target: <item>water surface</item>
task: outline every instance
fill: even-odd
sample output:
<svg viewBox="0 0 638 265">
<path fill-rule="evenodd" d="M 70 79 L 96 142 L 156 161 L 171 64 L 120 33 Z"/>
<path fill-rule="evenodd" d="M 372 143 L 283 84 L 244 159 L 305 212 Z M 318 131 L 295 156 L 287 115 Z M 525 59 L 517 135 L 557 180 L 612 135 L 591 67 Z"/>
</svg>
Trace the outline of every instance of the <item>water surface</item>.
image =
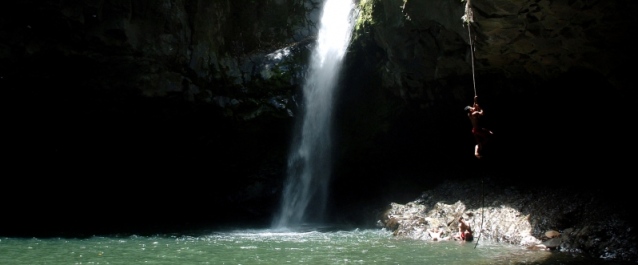
<svg viewBox="0 0 638 265">
<path fill-rule="evenodd" d="M 425 241 L 394 238 L 387 230 L 363 229 L 331 231 L 312 230 L 301 232 L 266 230 L 239 230 L 214 232 L 207 232 L 194 236 L 185 235 L 121 236 L 78 238 L 0 238 L 0 264 L 14 265 L 63 264 L 238 264 L 246 265 L 257 264 L 465 264 L 621 264 L 604 261 L 600 259 L 583 257 L 577 254 L 563 253 L 556 251 L 540 251 L 528 250 L 522 247 L 479 240 L 479 244 L 453 241 Z"/>
</svg>

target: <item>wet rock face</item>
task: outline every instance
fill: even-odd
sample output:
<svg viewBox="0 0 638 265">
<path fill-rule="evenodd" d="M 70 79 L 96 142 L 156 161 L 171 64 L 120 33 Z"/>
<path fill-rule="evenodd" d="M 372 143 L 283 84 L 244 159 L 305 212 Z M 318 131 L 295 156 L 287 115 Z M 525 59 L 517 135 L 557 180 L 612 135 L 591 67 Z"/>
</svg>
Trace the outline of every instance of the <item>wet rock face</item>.
<svg viewBox="0 0 638 265">
<path fill-rule="evenodd" d="M 272 114 L 287 116 L 286 110 L 278 111 L 266 103 L 256 106 L 244 103 L 249 99 L 266 102 L 273 98 L 267 96 L 288 95 L 296 91 L 305 67 L 308 41 L 316 34 L 320 3 L 316 1 L 243 1 L 100 1 L 80 2 L 58 1 L 11 1 L 3 3 L 0 42 L 1 73 L 6 84 L 20 90 L 34 90 L 38 94 L 38 87 L 21 84 L 26 79 L 57 85 L 67 79 L 91 93 L 98 89 L 105 92 L 123 90 L 146 97 L 183 97 L 186 101 L 216 104 L 215 97 L 243 98 L 238 100 L 242 109 L 250 109 L 246 117 L 260 116 L 259 109 L 270 108 Z M 267 56 L 287 48 L 286 58 L 274 62 Z M 270 93 L 260 90 L 270 86 L 276 91 Z M 265 69 L 277 74 L 264 76 Z M 61 77 L 58 72 L 69 76 Z"/>
<path fill-rule="evenodd" d="M 631 51 L 626 34 L 632 30 L 628 27 L 634 20 L 630 10 L 636 9 L 636 4 L 628 1 L 545 1 L 472 1 L 475 11 L 477 46 L 476 58 L 481 65 L 503 69 L 512 73 L 529 73 L 544 78 L 554 77 L 574 67 L 584 67 L 607 76 L 612 83 L 624 79 L 615 72 L 621 70 L 623 58 Z"/>
<path fill-rule="evenodd" d="M 484 74 L 497 73 L 503 79 L 517 79 L 552 80 L 574 69 L 586 69 L 603 77 L 618 89 L 630 89 L 626 67 L 622 62 L 630 58 L 635 59 L 630 39 L 631 26 L 638 20 L 632 13 L 637 7 L 634 1 L 551 1 L 547 0 L 533 1 L 470 1 L 473 21 L 468 28 L 462 19 L 465 14 L 465 1 L 410 1 L 384 0 L 375 2 L 378 6 L 374 11 L 375 22 L 370 31 L 376 42 L 385 52 L 387 57 L 383 61 L 384 86 L 393 87 L 402 98 L 432 103 L 438 100 L 437 91 L 440 81 L 458 77 L 466 79 L 473 73 L 477 75 L 478 85 L 492 84 Z M 470 37 L 475 49 L 472 68 L 472 60 L 470 52 Z M 451 92 L 459 97 L 464 97 L 465 91 Z M 468 78 L 468 87 L 472 84 Z"/>
<path fill-rule="evenodd" d="M 628 133 L 627 121 L 637 113 L 628 99 L 637 96 L 632 80 L 636 56 L 631 39 L 632 28 L 638 17 L 631 13 L 638 8 L 636 1 L 524 1 L 514 0 L 490 1 L 470 0 L 473 20 L 468 29 L 463 20 L 466 1 L 418 1 L 380 0 L 361 2 L 367 4 L 363 10 L 373 15 L 358 26 L 358 42 L 352 43 L 352 66 L 347 69 L 349 75 L 357 78 L 345 93 L 359 93 L 346 102 L 348 110 L 357 109 L 357 99 L 375 93 L 387 101 L 377 100 L 375 105 L 386 106 L 400 105 L 376 116 L 374 111 L 359 111 L 350 120 L 365 127 L 367 132 L 395 133 L 400 136 L 386 142 L 391 146 L 402 146 L 403 162 L 412 159 L 428 170 L 437 165 L 436 159 L 448 156 L 452 161 L 465 159 L 461 154 L 472 155 L 473 140 L 469 136 L 470 126 L 463 110 L 476 94 L 485 114 L 486 124 L 494 133 L 491 149 L 494 167 L 509 166 L 522 170 L 521 174 L 531 177 L 558 169 L 575 174 L 596 168 L 613 171 L 610 177 L 619 180 L 620 168 L 628 169 L 629 160 L 611 147 L 628 148 L 623 151 L 629 153 L 637 146 Z M 598 128 L 592 142 L 576 139 L 593 124 Z M 355 118 L 364 115 L 386 126 L 367 126 Z M 367 65 L 378 66 L 369 75 L 358 73 Z M 591 116 L 582 113 L 587 107 L 596 107 Z M 470 53 L 470 33 L 476 50 Z M 393 120 L 387 122 L 387 113 L 392 113 Z M 360 90 L 356 90 L 357 81 L 364 85 Z M 360 109 L 372 109 L 372 103 Z M 373 142 L 374 147 L 383 146 L 378 142 Z M 563 183 L 568 178 L 556 178 Z M 348 112 L 339 117 L 348 117 Z"/>
<path fill-rule="evenodd" d="M 20 78 L 22 73 L 31 69 L 28 65 L 39 64 L 45 60 L 71 60 L 78 58 L 101 65 L 120 78 L 107 75 L 102 68 L 86 69 L 85 84 L 104 87 L 109 79 L 117 87 L 129 87 L 150 97 L 181 93 L 190 100 L 215 103 L 214 97 L 261 94 L 255 87 L 284 88 L 277 95 L 294 93 L 302 81 L 307 52 L 292 53 L 284 64 L 268 62 L 266 56 L 284 48 L 293 49 L 316 34 L 321 2 L 311 0 L 247 1 L 107 1 L 102 2 L 10 1 L 3 4 L 1 59 L 3 63 L 4 82 Z M 548 0 L 530 1 L 470 1 L 473 18 L 469 31 L 463 20 L 466 2 L 459 1 L 369 0 L 359 2 L 363 15 L 375 22 L 359 29 L 358 43 L 370 41 L 380 49 L 375 74 L 381 74 L 381 85 L 400 98 L 414 101 L 426 108 L 444 101 L 466 99 L 473 70 L 481 87 L 494 85 L 494 74 L 502 79 L 546 80 L 559 77 L 575 68 L 586 69 L 602 77 L 617 89 L 630 89 L 629 74 L 634 68 L 621 62 L 635 60 L 630 32 L 637 19 L 632 13 L 638 7 L 636 1 L 552 1 Z M 475 48 L 473 68 L 469 45 L 471 36 Z M 529 88 L 511 85 L 507 90 L 520 92 Z M 261 74 L 266 70 L 279 74 L 275 76 Z M 454 80 L 466 80 L 460 86 Z"/>
<path fill-rule="evenodd" d="M 20 90 L 39 90 L 42 84 L 68 86 L 67 80 L 103 92 L 140 94 L 145 97 L 179 97 L 192 102 L 199 102 L 219 106 L 227 116 L 243 119 L 265 116 L 290 117 L 297 111 L 294 95 L 298 94 L 306 69 L 306 63 L 317 31 L 321 2 L 313 0 L 243 1 L 106 1 L 101 2 L 7 1 L 3 10 L 0 55 L 2 83 Z M 359 2 L 361 18 L 346 71 L 348 76 L 361 71 L 361 64 L 375 65 L 362 75 L 378 77 L 378 82 L 360 89 L 389 91 L 383 97 L 393 97 L 430 112 L 441 111 L 439 107 L 467 103 L 475 89 L 488 100 L 511 101 L 512 97 L 532 93 L 563 93 L 564 89 L 546 88 L 566 76 L 559 86 L 571 86 L 566 95 L 589 88 L 578 87 L 593 83 L 590 79 L 578 83 L 583 77 L 596 78 L 624 97 L 631 89 L 631 75 L 635 67 L 630 63 L 636 58 L 629 32 L 637 19 L 631 12 L 638 7 L 636 1 L 548 1 L 471 1 L 473 20 L 469 27 L 463 21 L 466 3 L 461 1 L 368 0 Z M 470 37 L 475 48 L 474 57 L 470 51 Z M 574 70 L 582 76 L 569 76 Z M 601 91 L 584 91 L 591 95 Z M 229 100 L 238 104 L 222 104 Z"/>
<path fill-rule="evenodd" d="M 281 182 L 280 162 L 287 148 L 291 114 L 296 108 L 292 98 L 298 89 L 312 37 L 316 32 L 319 1 L 145 1 L 27 1 L 3 1 L 0 10 L 0 86 L 3 90 L 2 105 L 7 114 L 6 137 L 12 141 L 3 148 L 12 172 L 28 172 L 35 177 L 16 185 L 15 193 L 32 192 L 52 204 L 39 204 L 25 214 L 20 203 L 10 210 L 15 218 L 7 222 L 9 231 L 46 234 L 103 227 L 107 230 L 120 224 L 89 223 L 80 226 L 63 210 L 59 210 L 60 219 L 40 221 L 35 215 L 55 205 L 66 205 L 69 201 L 54 194 L 71 194 L 78 190 L 91 190 L 97 194 L 125 189 L 137 190 L 107 201 L 94 195 L 86 202 L 128 212 L 128 202 L 140 197 L 153 197 L 163 202 L 189 205 L 185 211 L 200 212 L 196 209 L 219 206 L 233 208 L 230 219 L 252 220 L 264 217 L 278 198 L 273 192 Z M 209 212 L 199 216 L 173 218 L 163 210 L 153 211 L 162 217 L 141 214 L 125 222 L 138 224 L 197 222 L 214 219 Z M 99 176 L 70 188 L 69 183 L 89 172 Z M 198 174 L 206 174 L 215 185 L 200 185 Z M 168 194 L 188 190 L 184 201 Z M 163 175 L 167 181 L 146 181 L 146 177 Z M 50 174 L 64 176 L 55 180 L 41 176 Z M 132 176 L 126 181 L 115 176 Z M 190 192 L 197 187 L 202 187 L 201 192 Z M 160 196 L 153 191 L 167 191 Z M 182 176 L 174 182 L 173 176 Z"/>
<path fill-rule="evenodd" d="M 621 208 L 609 205 L 609 201 L 597 191 L 588 190 L 570 191 L 557 187 L 533 188 L 533 189 L 511 186 L 493 179 L 462 181 L 444 181 L 439 185 L 424 191 L 418 199 L 403 204 L 392 202 L 379 217 L 378 225 L 392 231 L 396 237 L 428 241 L 440 239 L 432 236 L 430 231 L 437 230 L 441 233 L 441 237 L 450 240 L 458 240 L 458 220 L 461 216 L 470 226 L 474 234 L 474 240 L 487 240 L 524 246 L 532 250 L 549 250 L 582 254 L 607 260 L 635 262 L 638 257 L 636 249 L 636 235 L 633 224 L 627 220 L 631 216 L 617 211 Z"/>
</svg>

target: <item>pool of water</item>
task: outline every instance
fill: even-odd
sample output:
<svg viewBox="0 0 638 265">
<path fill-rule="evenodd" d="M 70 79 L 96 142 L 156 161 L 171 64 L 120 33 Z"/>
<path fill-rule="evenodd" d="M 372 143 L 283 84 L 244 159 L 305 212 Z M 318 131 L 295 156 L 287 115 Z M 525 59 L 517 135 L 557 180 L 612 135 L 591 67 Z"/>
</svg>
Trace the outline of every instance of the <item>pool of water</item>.
<svg viewBox="0 0 638 265">
<path fill-rule="evenodd" d="M 328 231 L 313 230 L 300 232 L 262 229 L 256 230 L 237 230 L 205 232 L 195 236 L 189 235 L 119 236 L 80 238 L 0 238 L 0 264 L 25 265 L 46 264 L 50 265 L 65 264 L 238 264 L 246 265 L 257 264 L 468 264 L 616 264 L 596 258 L 589 258 L 574 254 L 551 251 L 529 250 L 523 247 L 486 241 L 474 242 L 440 241 L 425 241 L 396 238 L 387 230 L 363 229 Z"/>
</svg>

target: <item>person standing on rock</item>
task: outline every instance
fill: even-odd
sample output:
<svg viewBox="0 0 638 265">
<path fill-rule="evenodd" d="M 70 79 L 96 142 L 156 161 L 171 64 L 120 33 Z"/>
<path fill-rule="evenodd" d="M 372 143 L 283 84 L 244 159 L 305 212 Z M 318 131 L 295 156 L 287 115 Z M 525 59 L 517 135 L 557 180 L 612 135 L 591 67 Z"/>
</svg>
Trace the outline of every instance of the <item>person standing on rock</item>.
<svg viewBox="0 0 638 265">
<path fill-rule="evenodd" d="M 482 109 L 479 105 L 477 100 L 477 96 L 474 97 L 474 102 L 472 106 L 466 106 L 465 109 L 470 120 L 472 125 L 472 133 L 474 136 L 477 144 L 475 145 L 474 154 L 478 159 L 482 158 L 483 154 L 484 147 L 486 144 L 489 136 L 493 134 L 493 132 L 487 129 L 482 126 L 481 120 L 484 114 Z"/>
<path fill-rule="evenodd" d="M 465 221 L 463 217 L 459 217 L 458 225 L 459 229 L 459 234 L 458 238 L 461 240 L 466 241 L 472 241 L 473 239 L 473 233 L 470 226 Z"/>
</svg>

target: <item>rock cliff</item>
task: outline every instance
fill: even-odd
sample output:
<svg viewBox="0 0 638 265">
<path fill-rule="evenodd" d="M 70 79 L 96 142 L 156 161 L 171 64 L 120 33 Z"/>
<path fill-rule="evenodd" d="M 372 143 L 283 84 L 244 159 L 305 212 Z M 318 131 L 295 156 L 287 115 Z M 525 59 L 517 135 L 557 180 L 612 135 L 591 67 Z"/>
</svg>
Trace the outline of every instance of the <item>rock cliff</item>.
<svg viewBox="0 0 638 265">
<path fill-rule="evenodd" d="M 102 232 L 168 225 L 189 226 L 241 222 L 267 223 L 281 193 L 292 124 L 298 112 L 307 62 L 317 34 L 321 0 L 215 1 L 188 0 L 20 1 L 8 0 L 0 5 L 0 78 L 5 134 L 3 161 L 16 197 L 35 194 L 38 204 L 12 203 L 7 206 L 9 232 L 41 235 Z M 618 203 L 627 199 L 632 189 L 623 184 L 633 170 L 636 146 L 631 122 L 638 113 L 632 105 L 636 93 L 632 78 L 636 68 L 632 32 L 638 2 L 629 0 L 526 0 L 472 1 L 358 0 L 359 18 L 346 60 L 335 109 L 335 163 L 331 208 L 335 219 L 365 224 L 375 217 L 359 213 L 394 202 L 410 202 L 441 179 L 487 177 L 512 180 L 515 186 L 556 186 L 576 190 L 600 190 L 598 194 Z M 474 144 L 463 108 L 476 94 L 486 112 L 486 120 L 495 135 L 486 159 L 477 162 L 472 153 Z M 134 215 L 108 223 L 87 223 L 73 217 L 80 215 L 86 220 L 101 215 L 97 209 Z M 537 237 L 543 229 L 570 229 L 569 225 L 535 225 L 530 232 Z M 95 208 L 80 210 L 72 207 L 80 197 Z M 40 219 L 40 213 L 54 208 L 60 218 Z M 463 22 L 467 5 L 473 13 L 472 24 Z M 532 195 L 520 192 L 520 200 Z M 478 205 L 467 208 L 476 213 Z"/>
<path fill-rule="evenodd" d="M 483 179 L 453 181 L 445 182 L 429 190 L 424 191 L 417 199 L 404 204 L 392 202 L 379 216 L 379 226 L 393 231 L 396 237 L 417 240 L 458 240 L 458 219 L 462 216 L 472 229 L 474 238 L 472 243 L 479 244 L 481 240 L 486 240 L 523 246 L 533 251 L 559 251 L 614 261 L 635 261 L 638 254 L 636 250 L 636 234 L 631 231 L 635 228 L 627 220 L 629 216 L 622 214 L 618 207 L 610 200 L 594 191 L 584 191 L 576 192 L 560 187 L 528 188 L 513 186 L 497 180 L 487 178 Z M 433 237 L 429 231 L 441 232 L 440 237 Z"/>
</svg>

